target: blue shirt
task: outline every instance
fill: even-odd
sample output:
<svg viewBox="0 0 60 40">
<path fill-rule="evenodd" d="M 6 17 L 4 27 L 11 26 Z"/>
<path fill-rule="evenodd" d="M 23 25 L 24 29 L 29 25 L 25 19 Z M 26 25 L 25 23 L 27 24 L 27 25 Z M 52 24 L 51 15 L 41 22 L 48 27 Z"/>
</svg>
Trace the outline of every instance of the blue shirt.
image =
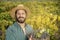
<svg viewBox="0 0 60 40">
<path fill-rule="evenodd" d="M 6 31 L 6 36 L 5 40 L 28 40 L 28 38 L 24 33 L 22 29 L 18 23 L 16 21 L 14 24 L 9 27 Z M 27 33 L 31 33 L 33 30 L 30 25 L 26 24 L 25 28 Z"/>
</svg>

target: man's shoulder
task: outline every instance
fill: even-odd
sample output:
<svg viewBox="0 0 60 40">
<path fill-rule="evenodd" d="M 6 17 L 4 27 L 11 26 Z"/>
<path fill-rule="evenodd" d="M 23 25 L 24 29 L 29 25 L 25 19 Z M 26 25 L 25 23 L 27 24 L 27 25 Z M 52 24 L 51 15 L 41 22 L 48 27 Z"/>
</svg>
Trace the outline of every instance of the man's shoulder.
<svg viewBox="0 0 60 40">
<path fill-rule="evenodd" d="M 27 23 L 27 28 L 32 28 L 32 26 L 28 24 Z"/>
<path fill-rule="evenodd" d="M 13 23 L 12 25 L 11 25 L 7 28 L 6 33 L 7 35 L 16 33 L 16 29 Z"/>
<path fill-rule="evenodd" d="M 33 27 L 31 25 L 27 24 L 27 28 L 32 31 L 33 29 Z"/>
<path fill-rule="evenodd" d="M 10 25 L 7 29 L 8 30 L 14 30 L 15 28 L 14 24 Z"/>
</svg>

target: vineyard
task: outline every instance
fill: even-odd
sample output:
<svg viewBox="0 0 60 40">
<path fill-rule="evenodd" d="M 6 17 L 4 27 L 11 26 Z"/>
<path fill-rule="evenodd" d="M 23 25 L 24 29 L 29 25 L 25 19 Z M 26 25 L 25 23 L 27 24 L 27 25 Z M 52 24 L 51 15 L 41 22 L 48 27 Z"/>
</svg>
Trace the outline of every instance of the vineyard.
<svg viewBox="0 0 60 40">
<path fill-rule="evenodd" d="M 29 8 L 31 12 L 31 13 L 28 18 L 27 17 L 26 23 L 30 24 L 33 28 L 35 30 L 37 30 L 36 37 L 36 38 L 40 38 L 43 33 L 46 32 L 49 34 L 50 38 L 50 40 L 59 40 L 60 36 L 60 2 L 51 2 L 53 1 L 47 2 L 36 2 L 38 1 L 30 2 L 12 2 L 8 1 L 10 2 L 0 2 L 0 40 L 4 40 L 5 38 L 5 32 L 7 28 L 15 22 L 15 20 L 11 18 L 12 17 L 8 14 L 10 14 L 10 10 L 20 4 L 24 4 L 25 6 L 29 7 Z M 58 36 L 58 37 L 57 38 L 57 36 Z"/>
</svg>

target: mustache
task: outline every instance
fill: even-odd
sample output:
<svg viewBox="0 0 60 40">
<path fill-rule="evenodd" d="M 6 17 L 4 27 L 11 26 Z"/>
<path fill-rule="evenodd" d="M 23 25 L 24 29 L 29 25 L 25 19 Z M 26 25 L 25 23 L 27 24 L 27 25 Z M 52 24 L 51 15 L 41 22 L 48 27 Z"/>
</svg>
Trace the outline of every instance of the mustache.
<svg viewBox="0 0 60 40">
<path fill-rule="evenodd" d="M 25 18 L 23 17 L 17 17 L 20 18 Z"/>
</svg>

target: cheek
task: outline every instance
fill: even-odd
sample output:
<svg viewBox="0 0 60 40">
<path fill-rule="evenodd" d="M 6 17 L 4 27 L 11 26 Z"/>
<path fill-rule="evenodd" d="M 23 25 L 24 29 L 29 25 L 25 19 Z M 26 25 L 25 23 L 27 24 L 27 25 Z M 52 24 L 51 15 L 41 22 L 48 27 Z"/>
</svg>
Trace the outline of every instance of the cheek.
<svg viewBox="0 0 60 40">
<path fill-rule="evenodd" d="M 28 16 L 24 15 L 24 19 L 25 18 Z"/>
<path fill-rule="evenodd" d="M 20 16 L 16 15 L 17 18 Z"/>
<path fill-rule="evenodd" d="M 16 15 L 16 18 L 19 18 L 19 15 Z"/>
</svg>

